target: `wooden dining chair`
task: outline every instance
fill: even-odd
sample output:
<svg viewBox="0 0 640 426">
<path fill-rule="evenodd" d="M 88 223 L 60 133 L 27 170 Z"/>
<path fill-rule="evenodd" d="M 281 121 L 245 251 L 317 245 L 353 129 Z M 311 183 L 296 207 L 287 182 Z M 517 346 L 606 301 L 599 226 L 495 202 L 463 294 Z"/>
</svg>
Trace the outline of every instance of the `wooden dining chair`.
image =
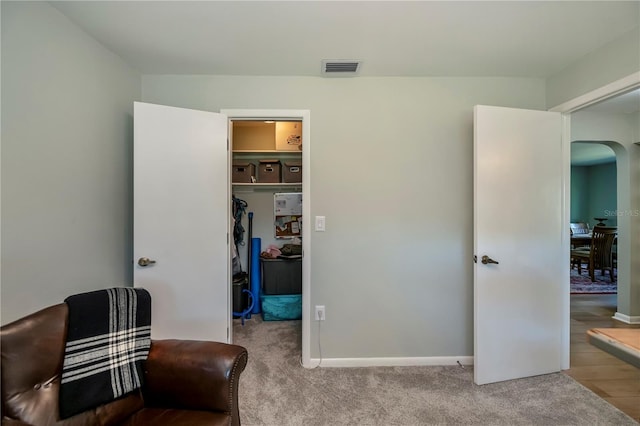
<svg viewBox="0 0 640 426">
<path fill-rule="evenodd" d="M 582 264 L 587 262 L 588 271 L 592 282 L 595 282 L 595 270 L 599 269 L 602 275 L 605 276 L 605 271 L 609 271 L 611 281 L 615 282 L 613 255 L 613 247 L 617 232 L 617 227 L 610 227 L 594 226 L 592 233 L 591 243 L 588 249 L 571 249 L 571 262 L 578 267 L 578 273 L 581 274 L 582 270 Z"/>
</svg>

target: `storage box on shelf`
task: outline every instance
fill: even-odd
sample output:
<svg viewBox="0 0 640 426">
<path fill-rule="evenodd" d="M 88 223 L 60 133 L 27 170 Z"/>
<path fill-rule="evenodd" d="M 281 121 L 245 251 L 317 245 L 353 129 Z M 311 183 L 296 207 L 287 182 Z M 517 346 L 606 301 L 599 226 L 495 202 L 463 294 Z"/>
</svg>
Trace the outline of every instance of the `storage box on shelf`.
<svg viewBox="0 0 640 426">
<path fill-rule="evenodd" d="M 253 183 L 256 176 L 256 168 L 255 164 L 248 162 L 234 162 L 232 166 L 232 183 Z"/>
<path fill-rule="evenodd" d="M 260 160 L 258 168 L 258 183 L 281 183 L 281 165 L 279 160 L 273 159 L 266 159 L 264 160 Z"/>
<path fill-rule="evenodd" d="M 232 135 L 233 164 L 232 183 L 237 186 L 241 185 L 250 187 L 273 186 L 282 186 L 289 187 L 302 184 L 302 121 L 285 121 L 269 122 L 254 120 L 239 120 L 232 122 Z M 251 171 L 252 163 L 256 169 Z M 254 181 L 250 176 L 256 176 Z"/>
<path fill-rule="evenodd" d="M 275 135 L 275 149 L 279 151 L 301 151 L 302 147 L 302 123 L 294 121 L 295 122 L 276 122 Z"/>
<path fill-rule="evenodd" d="M 282 181 L 285 183 L 302 183 L 302 161 L 288 161 L 284 163 L 282 174 Z"/>
</svg>

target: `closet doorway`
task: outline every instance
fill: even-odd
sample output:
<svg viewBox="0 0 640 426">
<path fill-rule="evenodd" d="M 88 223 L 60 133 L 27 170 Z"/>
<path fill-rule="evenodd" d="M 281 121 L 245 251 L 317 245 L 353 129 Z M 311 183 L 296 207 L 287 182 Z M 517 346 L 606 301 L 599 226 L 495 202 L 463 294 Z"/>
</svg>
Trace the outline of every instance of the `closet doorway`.
<svg viewBox="0 0 640 426">
<path fill-rule="evenodd" d="M 220 111 L 229 119 L 229 169 L 231 173 L 229 195 L 246 203 L 246 214 L 241 222 L 245 231 L 243 244 L 238 245 L 238 254 L 243 271 L 250 271 L 252 265 L 248 264 L 249 252 L 249 238 L 260 238 L 260 252 L 271 246 L 281 247 L 293 238 L 300 238 L 302 242 L 302 359 L 305 366 L 310 363 L 310 278 L 311 242 L 312 236 L 310 202 L 310 110 L 263 110 L 228 109 Z M 302 194 L 301 219 L 294 214 L 295 220 L 291 221 L 290 215 L 276 216 L 275 194 Z M 252 236 L 248 235 L 248 212 L 252 212 Z M 255 299 L 255 283 L 249 282 L 248 287 Z M 229 225 L 230 231 L 229 235 L 233 235 L 233 219 Z M 251 257 L 255 257 L 256 249 L 252 246 Z"/>
</svg>

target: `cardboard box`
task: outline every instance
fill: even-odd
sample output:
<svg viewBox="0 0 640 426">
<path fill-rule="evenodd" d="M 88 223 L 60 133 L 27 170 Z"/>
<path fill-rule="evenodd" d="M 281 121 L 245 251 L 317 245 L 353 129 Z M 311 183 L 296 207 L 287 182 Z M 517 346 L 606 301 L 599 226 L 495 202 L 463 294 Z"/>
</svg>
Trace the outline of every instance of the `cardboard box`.
<svg viewBox="0 0 640 426">
<path fill-rule="evenodd" d="M 279 160 L 260 160 L 258 171 L 258 183 L 281 183 L 281 164 Z"/>
<path fill-rule="evenodd" d="M 302 151 L 302 121 L 280 122 L 276 122 L 275 131 L 275 148 L 279 151 Z"/>
<path fill-rule="evenodd" d="M 302 161 L 289 161 L 284 163 L 283 171 L 282 174 L 282 178 L 284 183 L 302 183 Z"/>
<path fill-rule="evenodd" d="M 256 168 L 255 164 L 247 162 L 234 162 L 232 166 L 232 183 L 249 183 L 253 182 L 251 177 L 255 178 L 256 172 Z"/>
</svg>

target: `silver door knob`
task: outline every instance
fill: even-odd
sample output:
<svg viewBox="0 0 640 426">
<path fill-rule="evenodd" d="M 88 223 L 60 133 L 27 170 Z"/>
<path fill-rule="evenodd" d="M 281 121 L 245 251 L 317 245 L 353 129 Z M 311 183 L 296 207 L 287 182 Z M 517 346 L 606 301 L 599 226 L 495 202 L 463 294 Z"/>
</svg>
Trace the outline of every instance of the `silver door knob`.
<svg viewBox="0 0 640 426">
<path fill-rule="evenodd" d="M 145 267 L 155 263 L 157 262 L 154 260 L 152 260 L 146 257 L 141 257 L 138 261 L 138 265 L 142 267 Z"/>
<path fill-rule="evenodd" d="M 498 264 L 500 263 L 490 258 L 489 256 L 485 255 L 481 257 L 481 263 L 486 265 L 487 264 Z"/>
</svg>

